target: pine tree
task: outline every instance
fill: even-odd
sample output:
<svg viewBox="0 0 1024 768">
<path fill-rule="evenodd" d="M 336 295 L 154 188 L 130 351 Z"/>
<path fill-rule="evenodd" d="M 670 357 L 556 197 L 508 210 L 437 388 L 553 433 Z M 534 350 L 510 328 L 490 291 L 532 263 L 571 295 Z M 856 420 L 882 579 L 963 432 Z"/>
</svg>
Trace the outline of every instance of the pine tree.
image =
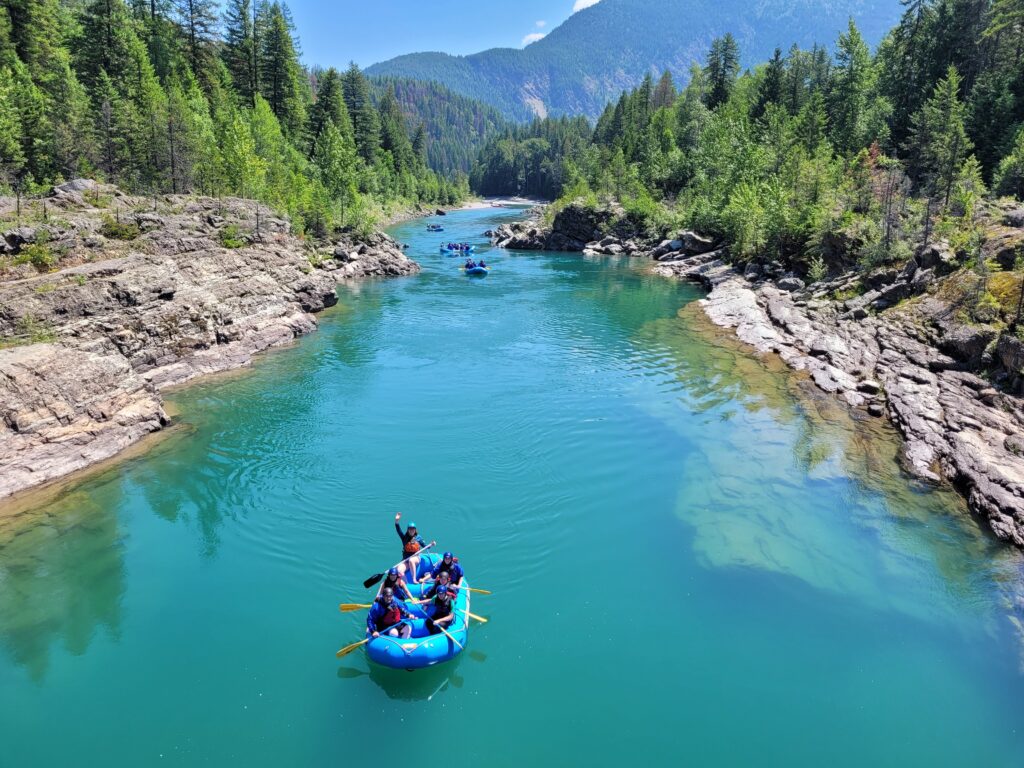
<svg viewBox="0 0 1024 768">
<path fill-rule="evenodd" d="M 677 93 L 673 79 L 670 71 L 666 70 L 662 75 L 655 88 L 652 100 L 652 106 L 654 110 L 665 108 L 670 108 L 674 105 Z"/>
<path fill-rule="evenodd" d="M 228 118 L 219 138 L 223 163 L 224 178 L 228 191 L 242 197 L 258 198 L 263 193 L 266 181 L 266 162 L 256 154 L 255 144 L 249 126 L 240 113 L 236 112 Z"/>
<path fill-rule="evenodd" d="M 708 63 L 706 69 L 708 83 L 707 106 L 713 109 L 729 100 L 739 71 L 739 47 L 730 32 L 723 37 L 717 38 L 713 41 L 708 57 Z"/>
<path fill-rule="evenodd" d="M 428 159 L 428 146 L 426 126 L 422 120 L 417 126 L 412 139 L 412 148 L 418 165 L 426 167 Z"/>
<path fill-rule="evenodd" d="M 783 100 L 784 79 L 785 75 L 781 49 L 776 47 L 773 57 L 766 66 L 758 88 L 757 100 L 751 114 L 756 118 L 761 117 L 764 113 L 768 104 L 781 104 Z"/>
<path fill-rule="evenodd" d="M 1024 200 L 1024 127 L 1022 127 L 1017 134 L 1015 142 L 1011 151 L 1001 162 L 995 175 L 994 186 L 996 192 L 1003 195 L 1014 196 L 1018 199 Z"/>
<path fill-rule="evenodd" d="M 314 146 L 312 161 L 313 166 L 316 170 L 316 177 L 332 200 L 338 201 L 342 208 L 341 218 L 344 220 L 348 207 L 352 204 L 357 193 L 357 166 L 358 160 L 354 147 L 344 139 L 333 122 L 329 121 L 318 136 Z"/>
<path fill-rule="evenodd" d="M 15 100 L 13 79 L 8 68 L 0 65 L 0 182 L 9 185 L 21 176 L 24 169 L 25 159 L 21 145 L 22 129 Z"/>
<path fill-rule="evenodd" d="M 243 103 L 252 106 L 258 90 L 257 61 L 257 52 L 255 34 L 255 11 L 252 0 L 228 0 L 223 17 L 225 37 L 222 55 L 225 64 L 231 76 L 234 87 Z"/>
<path fill-rule="evenodd" d="M 267 28 L 260 50 L 260 73 L 261 91 L 285 133 L 294 139 L 298 139 L 305 124 L 306 108 L 300 67 L 291 34 L 281 6 L 275 3 L 269 7 Z"/>
<path fill-rule="evenodd" d="M 942 196 L 944 206 L 948 206 L 951 193 L 963 163 L 973 150 L 973 146 L 967 135 L 965 127 L 966 108 L 959 98 L 961 80 L 957 69 L 951 66 L 947 72 L 946 77 L 937 84 L 931 97 L 914 117 L 908 149 L 913 160 L 912 170 L 922 179 L 926 181 L 932 194 Z"/>
<path fill-rule="evenodd" d="M 186 58 L 193 72 L 201 81 L 206 82 L 211 78 L 210 68 L 213 55 L 213 46 L 216 35 L 218 23 L 216 0 L 173 0 L 177 19 L 184 39 Z"/>
<path fill-rule="evenodd" d="M 309 123 L 307 131 L 311 154 L 318 138 L 329 122 L 333 123 L 342 135 L 351 138 L 352 128 L 344 96 L 341 76 L 334 68 L 330 68 L 318 78 L 315 100 L 309 112 Z"/>
<path fill-rule="evenodd" d="M 368 82 L 357 66 L 353 62 L 343 77 L 343 89 L 345 102 L 353 124 L 355 140 L 359 153 L 367 165 L 372 165 L 376 162 L 381 140 L 381 128 L 377 111 L 372 104 Z"/>
<path fill-rule="evenodd" d="M 872 136 L 873 128 L 869 103 L 874 83 L 874 74 L 869 49 L 851 18 L 846 33 L 840 35 L 836 56 L 837 66 L 830 96 L 830 121 L 836 148 L 845 153 L 853 153 L 864 147 L 878 136 Z"/>
<path fill-rule="evenodd" d="M 812 153 L 816 151 L 826 139 L 828 127 L 828 120 L 824 97 L 820 91 L 814 91 L 797 116 L 795 130 L 796 135 L 808 152 Z"/>
</svg>

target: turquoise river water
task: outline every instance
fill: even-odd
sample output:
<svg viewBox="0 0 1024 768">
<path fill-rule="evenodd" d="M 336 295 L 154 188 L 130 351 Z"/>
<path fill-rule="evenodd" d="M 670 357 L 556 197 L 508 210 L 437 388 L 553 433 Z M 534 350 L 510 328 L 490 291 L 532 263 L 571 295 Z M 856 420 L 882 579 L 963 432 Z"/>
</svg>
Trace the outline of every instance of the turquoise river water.
<svg viewBox="0 0 1024 768">
<path fill-rule="evenodd" d="M 436 250 L 440 238 L 483 241 L 482 231 L 521 212 L 491 209 L 451 214 L 444 235 L 427 234 L 422 220 L 393 228 L 425 270 L 417 277 L 340 288 L 340 305 L 322 315 L 320 332 L 261 358 L 252 370 L 207 380 L 173 395 L 178 425 L 139 454 L 0 519 L 0 766 L 370 765 L 401 760 L 451 765 L 1012 766 L 1024 765 L 1022 652 L 1005 604 L 1021 579 L 1019 558 L 981 532 L 953 494 L 916 487 L 895 468 L 896 443 L 879 425 L 858 425 L 825 398 L 802 398 L 796 378 L 752 357 L 701 321 L 697 289 L 648 276 L 637 263 L 582 259 L 579 255 L 487 253 L 495 268 L 486 279 L 468 279 Z M 337 603 L 366 601 L 363 578 L 397 560 L 396 509 L 460 557 L 475 585 L 494 591 L 472 603 L 491 623 L 473 628 L 467 652 L 451 664 L 413 673 L 373 667 L 361 651 L 338 661 L 335 650 L 363 637 L 363 613 L 339 614 Z"/>
</svg>

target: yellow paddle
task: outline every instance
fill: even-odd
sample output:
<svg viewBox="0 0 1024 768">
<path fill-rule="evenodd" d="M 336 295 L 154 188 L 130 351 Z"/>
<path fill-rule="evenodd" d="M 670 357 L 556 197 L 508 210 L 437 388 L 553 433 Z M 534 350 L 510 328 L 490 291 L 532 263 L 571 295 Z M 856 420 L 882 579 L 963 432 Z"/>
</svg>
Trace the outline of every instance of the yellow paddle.
<svg viewBox="0 0 1024 768">
<path fill-rule="evenodd" d="M 349 612 L 371 608 L 372 604 L 340 604 L 339 609 L 343 612 Z M 462 611 L 472 618 L 483 623 L 487 623 L 489 620 L 485 618 L 469 612 Z M 420 604 L 431 601 L 427 600 L 413 600 L 411 601 L 406 601 L 415 604 Z"/>
<path fill-rule="evenodd" d="M 457 641 L 444 627 L 431 620 L 431 623 L 438 629 L 446 635 L 460 650 L 464 650 L 464 646 Z"/>
<path fill-rule="evenodd" d="M 340 604 L 338 609 L 342 612 L 350 612 L 358 610 L 368 609 L 372 607 L 372 604 Z"/>
<path fill-rule="evenodd" d="M 341 658 L 349 654 L 366 643 L 368 643 L 371 638 L 368 637 L 360 641 L 352 644 L 343 648 L 336 653 L 336 657 Z"/>
<path fill-rule="evenodd" d="M 457 585 L 451 585 L 458 589 L 464 589 L 472 593 L 478 593 L 486 595 L 492 595 L 493 593 L 487 590 L 476 588 L 465 587 Z"/>
</svg>

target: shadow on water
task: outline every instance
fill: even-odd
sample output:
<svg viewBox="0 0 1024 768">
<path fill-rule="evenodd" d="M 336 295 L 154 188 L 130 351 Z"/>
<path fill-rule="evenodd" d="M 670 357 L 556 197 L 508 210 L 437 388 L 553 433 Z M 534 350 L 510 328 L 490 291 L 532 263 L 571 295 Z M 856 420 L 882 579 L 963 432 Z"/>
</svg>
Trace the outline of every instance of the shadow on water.
<svg viewBox="0 0 1024 768">
<path fill-rule="evenodd" d="M 461 658 L 448 663 L 415 671 L 397 670 L 370 663 L 368 672 L 349 665 L 338 667 L 337 678 L 344 680 L 352 680 L 368 677 L 392 700 L 427 702 L 450 686 L 459 689 L 464 685 L 464 678 L 457 673 Z"/>
<path fill-rule="evenodd" d="M 102 628 L 114 639 L 118 639 L 122 622 L 121 602 L 126 588 L 123 542 L 114 503 L 120 495 L 116 484 L 107 483 L 102 494 L 86 490 L 65 494 L 29 527 L 21 527 L 15 532 L 5 531 L 0 543 L 0 642 L 16 663 L 25 668 L 32 680 L 41 684 L 48 671 L 53 644 L 60 641 L 70 654 L 80 656 L 85 654 L 97 631 Z"/>
</svg>

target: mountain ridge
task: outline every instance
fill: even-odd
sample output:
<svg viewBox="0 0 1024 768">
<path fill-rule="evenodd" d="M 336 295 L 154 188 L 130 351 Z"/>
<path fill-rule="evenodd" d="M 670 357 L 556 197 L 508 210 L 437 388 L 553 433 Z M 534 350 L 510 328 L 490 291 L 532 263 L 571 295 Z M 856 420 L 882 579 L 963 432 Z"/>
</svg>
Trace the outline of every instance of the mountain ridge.
<svg viewBox="0 0 1024 768">
<path fill-rule="evenodd" d="M 869 44 L 876 45 L 898 19 L 902 8 L 899 0 L 766 0 L 753 3 L 742 0 L 606 0 L 576 13 L 542 39 L 522 49 L 494 48 L 461 57 L 438 52 L 410 53 L 370 66 L 366 73 L 438 81 L 455 92 L 497 107 L 508 117 L 519 120 L 545 115 L 584 114 L 593 118 L 622 91 L 636 86 L 648 72 L 656 75 L 667 69 L 681 84 L 687 80 L 690 64 L 702 61 L 713 38 L 731 32 L 740 44 L 742 66 L 751 67 L 768 59 L 776 46 L 786 50 L 794 43 L 806 48 L 816 43 L 831 46 L 851 17 L 856 21 Z"/>
</svg>

